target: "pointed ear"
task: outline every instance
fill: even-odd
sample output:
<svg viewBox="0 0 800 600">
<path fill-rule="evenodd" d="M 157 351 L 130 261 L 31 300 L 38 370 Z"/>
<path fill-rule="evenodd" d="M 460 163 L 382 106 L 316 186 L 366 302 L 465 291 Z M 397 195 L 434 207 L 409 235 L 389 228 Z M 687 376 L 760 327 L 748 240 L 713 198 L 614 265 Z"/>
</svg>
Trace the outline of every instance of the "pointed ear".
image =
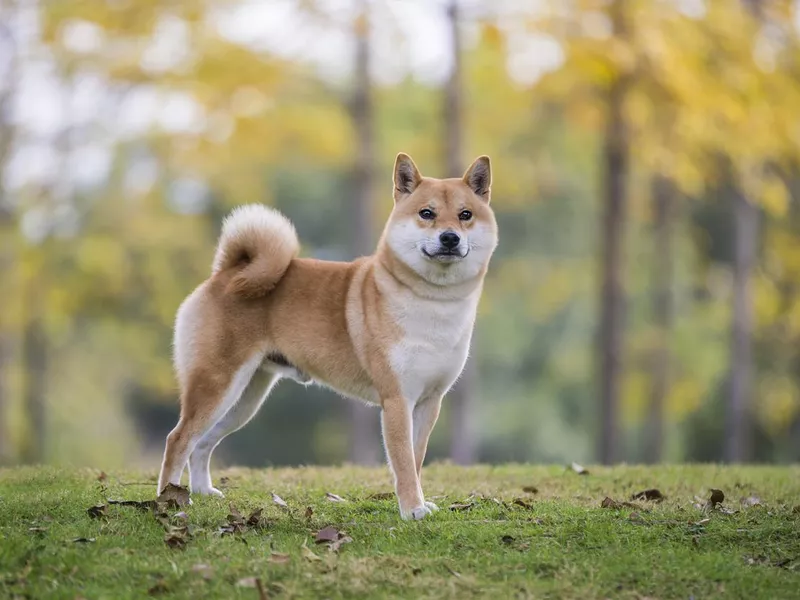
<svg viewBox="0 0 800 600">
<path fill-rule="evenodd" d="M 411 157 L 404 153 L 399 153 L 396 158 L 393 174 L 394 190 L 394 198 L 395 202 L 413 192 L 422 180 L 422 177 Z"/>
<path fill-rule="evenodd" d="M 463 177 L 463 181 L 472 189 L 475 194 L 483 198 L 488 202 L 490 201 L 491 183 L 491 167 L 490 158 L 484 155 L 477 158 L 466 171 Z"/>
</svg>

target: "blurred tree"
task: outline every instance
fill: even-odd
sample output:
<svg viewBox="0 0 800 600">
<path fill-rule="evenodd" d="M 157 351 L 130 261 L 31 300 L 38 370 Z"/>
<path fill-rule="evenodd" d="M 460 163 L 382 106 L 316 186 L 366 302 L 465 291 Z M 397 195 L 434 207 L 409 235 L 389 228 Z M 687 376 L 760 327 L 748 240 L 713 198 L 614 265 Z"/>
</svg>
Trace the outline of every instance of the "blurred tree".
<svg viewBox="0 0 800 600">
<path fill-rule="evenodd" d="M 673 245 L 676 189 L 669 178 L 663 175 L 654 175 L 652 179 L 652 199 L 654 216 L 653 293 L 652 307 L 656 338 L 652 356 L 652 388 L 645 433 L 644 452 L 645 460 L 656 464 L 662 460 L 664 448 L 664 410 L 669 391 L 671 352 L 670 343 L 673 327 Z"/>
<path fill-rule="evenodd" d="M 629 151 L 628 126 L 626 120 L 626 103 L 632 81 L 629 66 L 623 65 L 613 73 L 607 91 L 607 109 L 603 156 L 603 200 L 602 243 L 599 339 L 599 382 L 600 405 L 599 460 L 607 465 L 620 459 L 619 405 L 620 383 L 623 371 L 624 328 L 626 308 L 624 244 L 626 236 L 629 166 Z M 615 0 L 608 6 L 613 36 L 625 47 L 628 43 L 630 23 L 625 0 Z"/>
<path fill-rule="evenodd" d="M 373 234 L 375 193 L 374 179 L 375 147 L 373 129 L 373 107 L 370 68 L 370 17 L 368 0 L 359 0 L 353 31 L 355 38 L 354 75 L 353 93 L 350 108 L 351 117 L 356 131 L 357 144 L 353 174 L 354 191 L 352 201 L 353 230 L 351 236 L 351 253 L 354 257 L 371 255 L 374 251 L 375 243 Z M 349 455 L 351 462 L 358 464 L 376 464 L 380 458 L 380 447 L 376 411 L 372 408 L 354 400 L 350 405 L 350 444 Z"/>
<path fill-rule="evenodd" d="M 444 97 L 442 116 L 444 139 L 444 160 L 446 177 L 461 177 L 465 169 L 462 159 L 463 146 L 462 83 L 462 56 L 459 9 L 459 0 L 450 0 L 446 8 L 452 65 L 443 92 Z M 478 429 L 475 422 L 475 406 L 477 387 L 477 360 L 474 355 L 478 345 L 474 332 L 471 344 L 470 355 L 459 379 L 450 392 L 449 406 L 450 428 L 450 459 L 457 464 L 471 464 L 476 461 L 478 444 Z"/>
<path fill-rule="evenodd" d="M 17 33 L 12 30 L 17 7 L 15 0 L 3 0 L 0 4 L 0 86 L 0 273 L 8 273 L 12 270 L 15 259 L 15 220 L 11 199 L 6 186 L 5 169 L 10 156 L 16 132 L 11 113 L 11 104 L 14 99 L 18 77 L 18 45 L 16 39 Z M 8 462 L 12 455 L 10 446 L 8 417 L 11 392 L 10 379 L 10 366 L 13 356 L 13 324 L 8 316 L 11 311 L 6 307 L 0 314 L 0 464 Z M 4 304 L 9 301 L 6 297 Z"/>
</svg>

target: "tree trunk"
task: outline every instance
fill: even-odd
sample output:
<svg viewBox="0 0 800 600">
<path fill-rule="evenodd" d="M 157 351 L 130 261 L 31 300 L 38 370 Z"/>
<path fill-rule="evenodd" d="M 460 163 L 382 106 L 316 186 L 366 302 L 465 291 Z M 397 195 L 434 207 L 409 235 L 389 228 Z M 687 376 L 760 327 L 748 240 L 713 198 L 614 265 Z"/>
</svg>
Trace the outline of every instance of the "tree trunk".
<svg viewBox="0 0 800 600">
<path fill-rule="evenodd" d="M 459 27 L 459 11 L 458 0 L 451 0 L 447 7 L 448 24 L 451 38 L 451 53 L 453 60 L 452 68 L 444 89 L 443 117 L 444 129 L 444 159 L 447 177 L 462 177 L 464 169 L 461 157 L 463 133 L 462 129 L 461 42 Z M 471 464 L 477 460 L 477 429 L 475 425 L 475 388 L 477 381 L 477 365 L 473 355 L 467 361 L 461 376 L 449 394 L 450 434 L 450 459 L 457 464 Z M 470 347 L 476 348 L 474 333 Z"/>
<path fill-rule="evenodd" d="M 673 320 L 673 230 L 675 203 L 675 189 L 670 180 L 663 176 L 657 174 L 652 180 L 652 192 L 654 215 L 654 221 L 653 307 L 653 319 L 657 332 L 657 341 L 652 356 L 652 389 L 646 431 L 644 454 L 646 463 L 658 463 L 663 459 L 664 443 L 664 420 L 665 402 L 669 389 L 670 365 L 671 356 L 670 342 Z"/>
<path fill-rule="evenodd" d="M 733 188 L 732 193 L 735 231 L 734 238 L 733 287 L 733 308 L 731 338 L 730 373 L 730 386 L 725 425 L 725 461 L 730 462 L 743 462 L 751 457 L 751 432 L 752 356 L 751 340 L 753 331 L 753 294 L 751 282 L 751 274 L 756 258 L 758 227 L 758 209 L 739 189 Z"/>
<path fill-rule="evenodd" d="M 16 132 L 10 117 L 10 108 L 14 95 L 18 72 L 18 47 L 10 29 L 10 25 L 16 5 L 11 2 L 0 2 L 0 35 L 3 47 L 9 49 L 5 71 L 0 74 L 0 239 L 4 240 L 0 248 L 0 273 L 9 278 L 14 261 L 14 245 L 12 232 L 14 225 L 13 212 L 9 203 L 2 175 L 11 153 L 12 147 Z M 0 316 L 0 465 L 10 461 L 11 452 L 7 419 L 10 390 L 8 384 L 8 367 L 12 357 L 12 340 L 7 317 Z"/>
<path fill-rule="evenodd" d="M 628 134 L 624 108 L 630 77 L 620 73 L 608 88 L 608 107 L 603 158 L 603 197 L 602 248 L 599 345 L 600 416 L 599 459 L 606 465 L 619 459 L 618 408 L 623 355 L 623 334 L 625 317 L 624 262 L 623 246 L 626 230 L 629 159 Z M 625 5 L 623 0 L 616 0 L 611 6 L 611 16 L 614 35 L 619 38 L 626 37 Z"/>
<path fill-rule="evenodd" d="M 26 464 L 36 464 L 44 461 L 46 448 L 46 386 L 47 364 L 47 345 L 43 325 L 39 315 L 38 302 L 29 298 L 30 313 L 26 314 L 26 323 L 22 336 L 22 349 L 24 394 L 23 398 L 28 426 L 28 436 L 23 444 L 22 459 Z M 37 293 L 37 290 L 31 290 L 29 296 Z"/>
<path fill-rule="evenodd" d="M 373 194 L 374 162 L 373 106 L 371 96 L 370 53 L 367 0 L 360 0 L 360 8 L 354 30 L 356 38 L 354 90 L 350 108 L 357 138 L 357 155 L 353 173 L 354 187 L 353 205 L 354 229 L 351 239 L 351 253 L 356 256 L 370 255 L 374 250 L 373 228 L 374 224 Z M 357 464 L 377 464 L 380 456 L 380 443 L 378 429 L 378 415 L 375 410 L 358 402 L 350 402 L 350 437 L 349 460 Z"/>
</svg>

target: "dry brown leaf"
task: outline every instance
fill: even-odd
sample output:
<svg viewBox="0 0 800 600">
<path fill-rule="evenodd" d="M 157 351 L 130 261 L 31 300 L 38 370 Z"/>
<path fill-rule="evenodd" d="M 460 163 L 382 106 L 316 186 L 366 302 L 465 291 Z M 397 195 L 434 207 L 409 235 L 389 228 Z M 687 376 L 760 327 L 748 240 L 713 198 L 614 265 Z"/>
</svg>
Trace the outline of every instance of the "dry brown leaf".
<svg viewBox="0 0 800 600">
<path fill-rule="evenodd" d="M 347 502 L 347 500 L 336 494 L 330 492 L 326 492 L 326 497 L 329 501 L 334 502 Z"/>
<path fill-rule="evenodd" d="M 265 525 L 264 520 L 262 516 L 263 511 L 262 507 L 251 512 L 247 519 L 247 524 L 253 527 L 259 527 Z"/>
<path fill-rule="evenodd" d="M 168 506 L 180 506 L 185 506 L 189 504 L 189 498 L 190 494 L 188 488 L 178 485 L 169 482 L 156 500 L 158 502 L 166 502 Z"/>
<path fill-rule="evenodd" d="M 457 503 L 451 504 L 448 508 L 452 511 L 465 511 L 470 509 L 476 505 L 473 501 L 468 503 Z"/>
<path fill-rule="evenodd" d="M 580 475 L 588 475 L 589 473 L 590 472 L 581 465 L 575 462 L 572 462 L 570 466 L 571 470 Z"/>
<path fill-rule="evenodd" d="M 284 564 L 290 562 L 290 555 L 282 553 L 272 552 L 269 559 L 269 562 L 277 564 Z"/>
<path fill-rule="evenodd" d="M 160 595 L 168 592 L 169 589 L 164 579 L 159 579 L 155 584 L 148 589 L 148 595 L 153 596 Z"/>
<path fill-rule="evenodd" d="M 645 522 L 644 518 L 637 512 L 633 512 L 628 516 L 629 521 L 640 524 Z"/>
<path fill-rule="evenodd" d="M 517 498 L 513 500 L 512 504 L 529 510 L 533 508 L 531 504 L 520 498 Z"/>
<path fill-rule="evenodd" d="M 716 489 L 710 489 L 710 497 L 708 501 L 712 509 L 716 507 L 716 506 L 724 501 L 725 497 L 724 493 L 720 490 Z"/>
<path fill-rule="evenodd" d="M 328 543 L 336 541 L 339 537 L 339 531 L 331 526 L 327 526 L 316 533 L 315 539 L 315 543 Z"/>
<path fill-rule="evenodd" d="M 109 505 L 128 506 L 137 508 L 140 510 L 148 510 L 155 511 L 157 508 L 157 502 L 153 500 L 143 501 L 121 500 L 114 500 L 110 499 L 106 501 Z"/>
<path fill-rule="evenodd" d="M 79 538 L 74 538 L 69 540 L 69 542 L 74 543 L 93 543 L 97 540 L 95 538 L 77 537 Z"/>
<path fill-rule="evenodd" d="M 311 506 L 307 506 L 305 510 L 304 517 L 308 520 L 309 518 L 310 520 L 313 515 L 313 509 Z"/>
<path fill-rule="evenodd" d="M 165 535 L 164 537 L 164 541 L 170 548 L 177 549 L 184 549 L 190 535 L 186 526 L 182 527 L 171 527 Z"/>
<path fill-rule="evenodd" d="M 760 498 L 756 496 L 751 496 L 749 497 L 743 497 L 740 502 L 742 506 L 748 507 L 763 506 Z"/>
<path fill-rule="evenodd" d="M 204 579 L 208 580 L 213 577 L 213 569 L 210 565 L 201 563 L 202 564 L 196 564 L 191 567 L 192 571 L 201 575 Z"/>
<path fill-rule="evenodd" d="M 107 479 L 107 474 L 103 471 L 101 471 L 97 478 L 97 481 L 101 482 L 105 482 Z"/>
<path fill-rule="evenodd" d="M 272 495 L 272 499 L 274 503 L 283 508 L 288 508 L 288 504 L 279 496 L 273 492 Z"/>
<path fill-rule="evenodd" d="M 329 550 L 332 552 L 338 552 L 341 546 L 345 544 L 353 541 L 352 538 L 340 532 L 338 539 L 329 546 Z"/>
<path fill-rule="evenodd" d="M 522 491 L 526 493 L 535 494 L 537 494 L 539 490 L 536 486 L 528 485 L 530 486 L 523 486 Z"/>
<path fill-rule="evenodd" d="M 264 587 L 263 583 L 260 578 L 254 577 L 247 577 L 249 578 L 244 578 L 237 581 L 237 586 L 239 587 L 254 588 L 258 590 L 259 600 L 267 600 L 268 596 Z"/>
<path fill-rule="evenodd" d="M 665 497 L 660 490 L 656 489 L 647 489 L 636 493 L 632 495 L 631 500 L 643 500 L 659 502 L 663 501 Z"/>
<path fill-rule="evenodd" d="M 108 504 L 99 504 L 91 507 L 87 510 L 89 517 L 94 519 L 108 516 L 107 513 Z"/>
<path fill-rule="evenodd" d="M 504 544 L 508 545 L 512 544 L 515 540 L 514 536 L 508 535 L 503 535 L 501 538 L 501 542 Z"/>
<path fill-rule="evenodd" d="M 309 561 L 313 562 L 323 560 L 319 556 L 309 549 L 304 541 L 303 545 L 301 547 L 301 553 L 304 558 Z"/>
</svg>

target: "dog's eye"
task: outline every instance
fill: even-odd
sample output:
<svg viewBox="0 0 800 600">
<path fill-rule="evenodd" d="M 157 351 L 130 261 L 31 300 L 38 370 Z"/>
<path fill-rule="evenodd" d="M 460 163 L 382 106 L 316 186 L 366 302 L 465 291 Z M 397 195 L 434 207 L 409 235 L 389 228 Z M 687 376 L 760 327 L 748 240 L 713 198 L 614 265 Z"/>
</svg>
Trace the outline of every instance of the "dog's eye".
<svg viewBox="0 0 800 600">
<path fill-rule="evenodd" d="M 433 211 L 429 209 L 423 209 L 418 213 L 421 218 L 425 220 L 431 220 L 435 218 L 435 215 Z"/>
<path fill-rule="evenodd" d="M 463 221 L 469 221 L 472 217 L 473 216 L 471 211 L 467 210 L 463 210 L 459 215 L 459 219 Z"/>
</svg>

